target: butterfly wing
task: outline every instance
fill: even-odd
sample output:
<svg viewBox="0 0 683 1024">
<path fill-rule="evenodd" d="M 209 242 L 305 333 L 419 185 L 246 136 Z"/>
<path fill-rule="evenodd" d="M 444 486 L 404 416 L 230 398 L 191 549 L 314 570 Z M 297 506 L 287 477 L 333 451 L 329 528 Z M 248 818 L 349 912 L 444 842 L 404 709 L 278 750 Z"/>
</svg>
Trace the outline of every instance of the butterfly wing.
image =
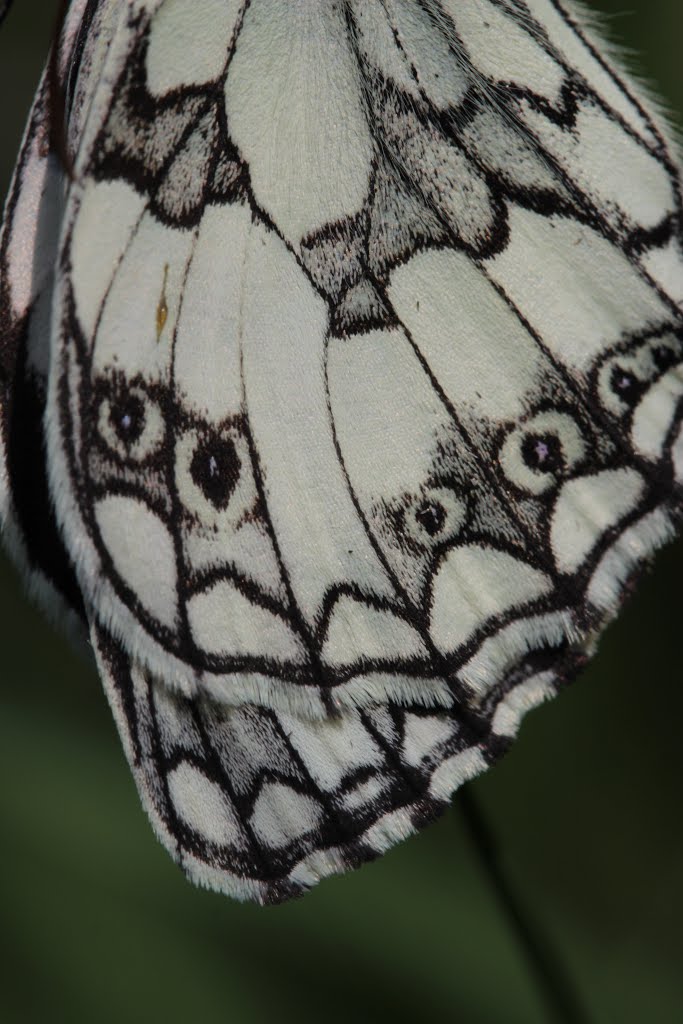
<svg viewBox="0 0 683 1024">
<path fill-rule="evenodd" d="M 193 882 L 239 898 L 272 904 L 299 895 L 328 875 L 350 870 L 376 857 L 442 813 L 458 786 L 485 770 L 507 750 L 524 713 L 555 693 L 553 673 L 545 670 L 510 687 L 485 726 L 475 731 L 451 712 L 417 703 L 385 701 L 318 720 L 259 705 L 230 706 L 202 696 L 188 699 L 132 661 L 126 648 L 102 627 L 94 623 L 92 636 L 98 667 L 145 810 L 159 839 Z"/>
<path fill-rule="evenodd" d="M 50 94 L 49 73 L 46 69 L 34 101 L 5 208 L 0 243 L 0 337 L 2 341 L 2 377 L 0 389 L 0 440 L 3 470 L 0 476 L 0 506 L 5 540 L 11 554 L 28 581 L 29 588 L 50 615 L 66 625 L 75 637 L 83 634 L 84 609 L 80 591 L 58 529 L 49 492 L 43 426 L 49 365 L 52 304 L 59 235 L 64 208 L 65 177 L 54 149 L 54 139 L 50 127 Z M 72 3 L 64 28 L 56 64 L 62 84 L 66 85 L 67 69 L 74 60 L 83 27 L 85 2 Z"/>
<path fill-rule="evenodd" d="M 594 49 L 563 5 L 475 0 L 295 5 L 170 0 L 96 6 L 97 31 L 86 28 L 67 125 L 74 165 L 57 247 L 46 422 L 51 496 L 84 602 L 101 673 L 143 800 L 162 840 L 195 880 L 238 895 L 277 900 L 378 852 L 445 806 L 455 788 L 505 750 L 522 714 L 575 674 L 651 554 L 673 534 L 680 512 L 682 355 L 680 186 L 672 149 L 642 102 Z"/>
</svg>

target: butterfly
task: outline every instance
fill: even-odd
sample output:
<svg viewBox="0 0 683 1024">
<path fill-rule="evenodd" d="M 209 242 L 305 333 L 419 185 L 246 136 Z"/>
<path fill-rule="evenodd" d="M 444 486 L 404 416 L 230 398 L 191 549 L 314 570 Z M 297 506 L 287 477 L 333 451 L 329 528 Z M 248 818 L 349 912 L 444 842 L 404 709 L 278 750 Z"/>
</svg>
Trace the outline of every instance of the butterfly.
<svg viewBox="0 0 683 1024">
<path fill-rule="evenodd" d="M 603 55 L 574 9 L 553 0 L 353 0 L 285 5 L 274 0 L 77 0 L 71 3 L 34 104 L 5 213 L 0 255 L 2 514 L 7 544 L 40 602 L 90 642 L 144 806 L 161 841 L 192 881 L 243 898 L 276 903 L 376 856 L 444 810 L 456 789 L 507 751 L 523 715 L 575 677 L 652 554 L 677 531 L 683 473 L 683 289 L 679 169 L 667 131 L 635 86 Z"/>
</svg>

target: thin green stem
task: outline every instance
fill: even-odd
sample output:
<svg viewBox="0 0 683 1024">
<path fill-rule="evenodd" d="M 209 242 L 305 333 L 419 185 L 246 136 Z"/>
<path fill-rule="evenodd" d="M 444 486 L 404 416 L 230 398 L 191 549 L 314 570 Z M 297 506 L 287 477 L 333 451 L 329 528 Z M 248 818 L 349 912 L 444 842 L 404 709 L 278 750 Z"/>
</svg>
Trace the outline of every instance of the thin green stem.
<svg viewBox="0 0 683 1024">
<path fill-rule="evenodd" d="M 528 913 L 507 878 L 500 862 L 494 837 L 469 787 L 464 787 L 459 793 L 455 807 L 459 809 L 466 824 L 480 863 L 488 877 L 499 904 L 517 938 L 537 983 L 539 993 L 549 1014 L 548 1020 L 560 1024 L 589 1024 L 589 1019 L 580 1003 L 575 988 L 547 937 L 543 935 Z"/>
</svg>

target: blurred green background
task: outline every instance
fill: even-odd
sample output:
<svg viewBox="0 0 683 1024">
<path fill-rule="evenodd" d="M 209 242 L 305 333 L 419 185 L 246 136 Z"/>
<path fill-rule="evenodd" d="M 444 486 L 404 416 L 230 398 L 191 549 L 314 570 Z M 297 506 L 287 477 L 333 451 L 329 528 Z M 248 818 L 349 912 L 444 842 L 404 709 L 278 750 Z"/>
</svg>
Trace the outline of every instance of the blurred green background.
<svg viewBox="0 0 683 1024">
<path fill-rule="evenodd" d="M 140 807 L 95 670 L 78 658 L 27 601 L 11 567 L 0 563 L 1 678 L 0 747 L 0 1011 L 5 1022 L 236 1021 L 374 1021 L 386 1019 L 536 1024 L 546 1019 L 515 938 L 502 919 L 455 806 L 441 821 L 362 871 L 324 883 L 302 901 L 272 909 L 245 906 L 190 887 L 156 841 Z M 683 545 L 666 550 L 617 625 L 610 629 L 593 664 L 572 689 L 528 718 L 513 753 L 472 787 L 498 837 L 504 864 L 533 916 L 552 938 L 594 1022 L 683 1022 L 683 826 L 680 791 L 683 774 L 683 655 L 680 618 Z M 48 42 L 56 2 L 18 0 L 0 35 L 0 178 L 5 189 L 28 107 Z M 603 0 L 592 5 L 609 13 L 612 33 L 639 54 L 639 65 L 675 112 L 683 110 L 681 0 Z"/>
</svg>

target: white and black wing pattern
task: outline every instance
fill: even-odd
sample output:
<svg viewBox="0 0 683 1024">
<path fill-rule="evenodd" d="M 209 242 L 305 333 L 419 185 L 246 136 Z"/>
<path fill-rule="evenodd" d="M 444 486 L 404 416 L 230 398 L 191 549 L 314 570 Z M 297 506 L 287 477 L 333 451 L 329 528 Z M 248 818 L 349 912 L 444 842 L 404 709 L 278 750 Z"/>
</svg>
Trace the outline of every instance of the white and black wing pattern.
<svg viewBox="0 0 683 1024">
<path fill-rule="evenodd" d="M 2 253 L 3 297 L 5 516 L 23 560 L 88 620 L 99 667 L 142 797 L 160 838 L 194 880 L 245 898 L 280 900 L 376 854 L 443 808 L 458 785 L 503 753 L 523 713 L 575 674 L 650 555 L 677 529 L 683 479 L 683 278 L 681 192 L 674 149 L 640 97 L 585 36 L 573 14 L 556 0 L 318 0 L 292 5 L 274 0 L 92 0 L 72 6 L 61 54 L 72 177 L 66 182 L 51 156 L 40 93 L 6 214 Z M 32 422 L 35 458 L 48 474 L 34 496 L 16 438 Z M 55 217 L 49 243 L 36 243 L 45 216 Z M 27 287 L 26 252 L 40 272 Z M 45 401 L 46 458 L 38 424 Z"/>
<path fill-rule="evenodd" d="M 97 624 L 92 637 L 101 676 L 141 796 L 155 832 L 192 881 L 242 899 L 272 904 L 300 894 L 328 875 L 348 870 L 378 856 L 444 811 L 457 787 L 486 769 L 506 751 L 524 713 L 555 693 L 552 672 L 545 671 L 510 686 L 481 726 L 446 710 L 387 700 L 318 720 L 250 703 L 236 707 L 200 695 L 192 699 L 179 694 L 131 660 L 123 645 Z"/>
</svg>

